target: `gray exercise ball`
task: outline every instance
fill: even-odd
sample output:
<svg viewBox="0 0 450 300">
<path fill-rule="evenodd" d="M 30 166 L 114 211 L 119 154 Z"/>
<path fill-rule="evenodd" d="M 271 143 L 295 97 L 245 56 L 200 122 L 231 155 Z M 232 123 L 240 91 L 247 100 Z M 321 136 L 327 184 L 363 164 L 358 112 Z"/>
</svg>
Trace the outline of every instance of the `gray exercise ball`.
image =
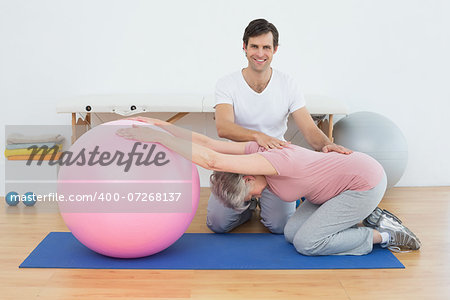
<svg viewBox="0 0 450 300">
<path fill-rule="evenodd" d="M 343 146 L 355 151 L 366 153 L 376 159 L 383 167 L 387 176 L 387 188 L 393 187 L 401 178 L 406 168 L 408 157 L 408 148 L 406 140 L 400 129 L 389 119 L 379 114 L 371 112 L 357 112 L 345 117 L 337 122 L 334 126 L 333 134 L 335 143 Z"/>
</svg>

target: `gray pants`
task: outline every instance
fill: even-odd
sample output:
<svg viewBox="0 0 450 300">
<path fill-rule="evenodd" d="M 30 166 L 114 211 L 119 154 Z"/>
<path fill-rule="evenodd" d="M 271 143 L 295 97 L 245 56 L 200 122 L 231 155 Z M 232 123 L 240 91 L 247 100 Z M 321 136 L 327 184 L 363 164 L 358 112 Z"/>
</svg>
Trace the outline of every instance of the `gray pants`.
<svg viewBox="0 0 450 300">
<path fill-rule="evenodd" d="M 281 200 L 277 196 L 267 189 L 265 189 L 262 194 L 260 199 L 261 215 L 261 223 L 273 233 L 282 234 L 287 221 L 295 212 L 295 202 L 286 202 Z M 213 231 L 217 233 L 225 233 L 242 224 L 249 220 L 252 216 L 254 210 L 248 209 L 243 212 L 238 212 L 225 206 L 211 193 L 208 204 L 207 211 L 207 226 Z"/>
<path fill-rule="evenodd" d="M 377 206 L 382 199 L 386 189 L 386 177 L 385 174 L 379 184 L 370 190 L 366 191 L 346 191 L 322 204 L 318 205 L 305 201 L 301 204 L 293 216 L 289 219 L 284 230 L 285 237 L 287 241 L 293 244 L 298 252 L 304 255 L 362 255 L 370 253 L 373 247 L 373 229 L 364 227 L 359 227 L 355 226 L 372 212 Z"/>
</svg>

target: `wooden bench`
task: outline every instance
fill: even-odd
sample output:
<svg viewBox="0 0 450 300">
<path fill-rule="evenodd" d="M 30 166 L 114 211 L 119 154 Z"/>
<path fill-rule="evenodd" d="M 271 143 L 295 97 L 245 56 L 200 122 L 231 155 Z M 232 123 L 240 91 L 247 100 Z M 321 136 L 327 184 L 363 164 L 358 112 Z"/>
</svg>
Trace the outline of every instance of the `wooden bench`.
<svg viewBox="0 0 450 300">
<path fill-rule="evenodd" d="M 143 113 L 158 112 L 174 113 L 167 121 L 173 123 L 190 113 L 194 112 L 199 113 L 214 113 L 214 96 L 167 94 L 117 94 L 115 95 L 90 95 L 74 97 L 61 102 L 57 107 L 57 113 L 71 113 L 72 117 L 72 143 L 86 130 L 91 126 L 91 114 L 100 113 L 111 113 L 120 115 L 125 117 Z M 343 103 L 325 96 L 317 95 L 306 95 L 306 106 L 312 116 L 319 116 L 318 125 L 332 141 L 333 125 L 333 115 L 348 115 L 347 107 Z M 80 127 L 86 129 L 80 131 Z"/>
</svg>

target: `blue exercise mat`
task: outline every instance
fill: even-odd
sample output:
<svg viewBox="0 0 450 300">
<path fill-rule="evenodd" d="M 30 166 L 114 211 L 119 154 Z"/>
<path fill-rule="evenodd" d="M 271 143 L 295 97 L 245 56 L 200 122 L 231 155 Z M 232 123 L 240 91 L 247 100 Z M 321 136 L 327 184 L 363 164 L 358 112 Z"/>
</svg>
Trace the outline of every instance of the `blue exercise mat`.
<svg viewBox="0 0 450 300">
<path fill-rule="evenodd" d="M 135 259 L 118 259 L 97 254 L 78 242 L 70 232 L 52 232 L 39 244 L 20 266 L 20 268 L 61 268 L 94 269 L 212 269 L 361 269 L 384 268 L 404 268 L 403 264 L 388 250 L 376 246 L 371 254 L 360 256 L 326 256 L 310 257 L 299 254 L 292 245 L 285 241 L 284 236 L 267 233 L 218 234 L 208 233 L 186 233 L 176 242 L 164 251 L 148 257 Z"/>
</svg>

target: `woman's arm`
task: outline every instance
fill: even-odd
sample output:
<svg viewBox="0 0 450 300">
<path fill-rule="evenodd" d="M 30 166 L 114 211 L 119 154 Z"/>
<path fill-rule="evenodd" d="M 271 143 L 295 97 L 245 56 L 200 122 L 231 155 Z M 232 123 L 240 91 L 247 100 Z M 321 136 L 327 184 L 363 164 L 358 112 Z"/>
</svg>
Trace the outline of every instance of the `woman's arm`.
<svg viewBox="0 0 450 300">
<path fill-rule="evenodd" d="M 160 120 L 152 118 L 140 117 L 131 118 L 130 119 L 154 125 L 160 127 L 165 130 L 169 132 L 175 136 L 180 138 L 205 147 L 220 153 L 231 154 L 245 154 L 245 146 L 247 142 L 231 142 L 216 140 L 208 137 L 199 133 L 188 130 L 167 122 Z"/>
<path fill-rule="evenodd" d="M 158 142 L 181 155 L 185 158 L 206 169 L 217 171 L 229 172 L 252 175 L 276 175 L 277 172 L 271 163 L 262 156 L 256 153 L 247 155 L 235 155 L 220 153 L 199 144 L 192 143 L 186 139 L 182 139 L 148 127 L 142 127 L 133 125 L 133 127 L 118 130 L 117 134 L 127 139 L 136 140 L 144 142 Z"/>
</svg>

